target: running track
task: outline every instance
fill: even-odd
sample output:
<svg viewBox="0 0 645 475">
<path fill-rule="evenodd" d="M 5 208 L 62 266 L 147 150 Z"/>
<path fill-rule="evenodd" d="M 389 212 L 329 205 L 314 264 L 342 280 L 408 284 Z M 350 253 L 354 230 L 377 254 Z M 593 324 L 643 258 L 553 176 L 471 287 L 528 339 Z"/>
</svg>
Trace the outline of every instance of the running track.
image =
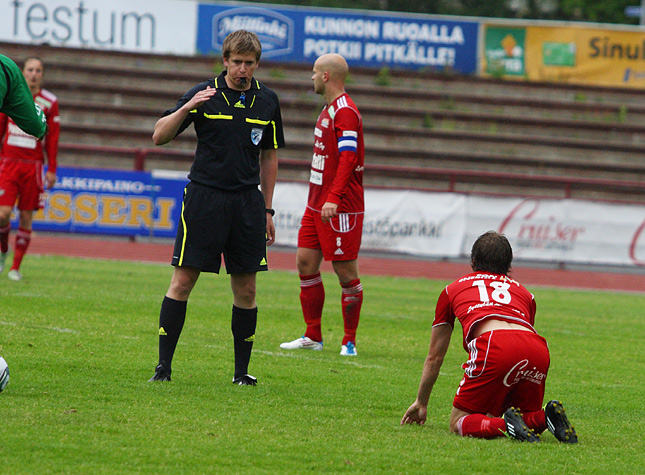
<svg viewBox="0 0 645 475">
<path fill-rule="evenodd" d="M 113 239 L 61 234 L 35 233 L 29 249 L 29 254 L 58 255 L 91 258 L 123 260 L 134 262 L 151 262 L 168 264 L 172 253 L 172 243 L 144 242 L 135 242 L 124 239 Z M 518 264 L 512 271 L 512 277 L 527 286 L 543 286 L 576 289 L 590 289 L 645 293 L 645 269 L 631 270 L 631 272 L 566 269 L 522 266 Z M 387 275 L 401 277 L 426 278 L 451 281 L 471 271 L 466 263 L 449 262 L 407 258 L 383 257 L 375 257 L 371 255 L 360 255 L 359 260 L 360 273 L 364 275 Z M 269 248 L 269 264 L 271 269 L 288 270 L 295 270 L 295 249 L 283 248 Z M 323 263 L 323 271 L 331 272 L 331 266 L 327 263 Z"/>
</svg>

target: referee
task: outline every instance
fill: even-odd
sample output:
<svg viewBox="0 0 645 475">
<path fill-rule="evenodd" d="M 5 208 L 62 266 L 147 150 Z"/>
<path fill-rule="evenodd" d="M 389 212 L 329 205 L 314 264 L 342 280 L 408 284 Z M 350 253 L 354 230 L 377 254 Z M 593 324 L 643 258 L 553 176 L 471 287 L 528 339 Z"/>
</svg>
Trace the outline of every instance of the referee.
<svg viewBox="0 0 645 475">
<path fill-rule="evenodd" d="M 272 200 L 278 165 L 277 149 L 285 146 L 279 102 L 276 94 L 253 77 L 261 56 L 261 44 L 256 33 L 238 29 L 225 38 L 222 49 L 225 70 L 217 77 L 197 85 L 181 97 L 174 108 L 166 110 L 155 126 L 153 140 L 156 145 L 164 145 L 172 140 L 192 123 L 197 134 L 197 148 L 184 193 L 182 209 L 172 260 L 174 270 L 169 288 L 161 305 L 159 331 L 159 362 L 150 381 L 170 381 L 172 359 L 185 319 L 188 298 L 201 272 L 219 273 L 223 253 L 233 292 L 232 325 L 235 358 L 234 385 L 256 385 L 257 379 L 247 373 L 255 334 L 258 310 L 256 303 L 256 272 L 267 270 L 266 246 L 273 244 L 275 237 Z"/>
</svg>

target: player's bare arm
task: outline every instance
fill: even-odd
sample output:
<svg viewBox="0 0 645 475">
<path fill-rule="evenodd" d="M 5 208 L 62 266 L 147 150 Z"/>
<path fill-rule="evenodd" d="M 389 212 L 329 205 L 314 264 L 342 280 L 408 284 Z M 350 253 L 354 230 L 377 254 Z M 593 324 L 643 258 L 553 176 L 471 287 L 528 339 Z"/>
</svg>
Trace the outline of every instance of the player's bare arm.
<svg viewBox="0 0 645 475">
<path fill-rule="evenodd" d="M 408 408 L 401 421 L 401 425 L 408 424 L 424 424 L 427 418 L 427 407 L 430 395 L 434 385 L 438 377 L 446 353 L 448 349 L 453 328 L 448 325 L 439 325 L 432 328 L 430 346 L 428 355 L 425 361 L 417 396 L 415 402 Z"/>
<path fill-rule="evenodd" d="M 272 208 L 272 202 L 275 184 L 277 179 L 278 161 L 277 154 L 277 150 L 273 149 L 268 149 L 260 151 L 260 188 L 263 194 L 266 208 Z M 273 216 L 267 212 L 267 225 L 266 229 L 267 239 L 267 246 L 272 245 L 275 241 L 275 227 L 273 221 Z"/>
<path fill-rule="evenodd" d="M 174 139 L 183 121 L 192 110 L 208 101 L 218 90 L 209 86 L 205 89 L 197 92 L 190 100 L 179 109 L 168 116 L 160 118 L 155 125 L 153 136 L 153 142 L 157 145 L 163 145 L 168 143 Z"/>
</svg>

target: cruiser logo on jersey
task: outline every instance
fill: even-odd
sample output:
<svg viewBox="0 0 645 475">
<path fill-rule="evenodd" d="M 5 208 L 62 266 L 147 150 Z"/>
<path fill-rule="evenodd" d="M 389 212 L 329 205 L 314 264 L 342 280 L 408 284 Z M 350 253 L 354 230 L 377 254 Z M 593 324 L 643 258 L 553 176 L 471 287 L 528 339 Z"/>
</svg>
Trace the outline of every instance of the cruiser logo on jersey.
<svg viewBox="0 0 645 475">
<path fill-rule="evenodd" d="M 251 132 L 251 137 L 252 143 L 257 146 L 260 142 L 262 138 L 263 134 L 263 129 L 261 128 L 253 128 Z"/>
</svg>

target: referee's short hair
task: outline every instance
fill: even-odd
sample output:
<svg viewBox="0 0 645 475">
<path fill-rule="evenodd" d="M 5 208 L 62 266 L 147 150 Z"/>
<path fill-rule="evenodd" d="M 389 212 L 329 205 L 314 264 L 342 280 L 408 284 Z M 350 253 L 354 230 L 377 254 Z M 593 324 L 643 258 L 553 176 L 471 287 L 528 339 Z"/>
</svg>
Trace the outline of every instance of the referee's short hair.
<svg viewBox="0 0 645 475">
<path fill-rule="evenodd" d="M 223 57 L 227 59 L 229 58 L 231 54 L 246 54 L 251 53 L 255 54 L 256 61 L 260 60 L 262 49 L 261 43 L 257 35 L 253 32 L 245 30 L 238 30 L 230 33 L 224 40 L 222 48 Z"/>
<path fill-rule="evenodd" d="M 513 253 L 510 243 L 504 235 L 493 231 L 488 231 L 480 236 L 473 245 L 471 253 L 471 266 L 474 271 L 484 271 L 499 274 L 508 275 L 513 257 Z"/>
</svg>

